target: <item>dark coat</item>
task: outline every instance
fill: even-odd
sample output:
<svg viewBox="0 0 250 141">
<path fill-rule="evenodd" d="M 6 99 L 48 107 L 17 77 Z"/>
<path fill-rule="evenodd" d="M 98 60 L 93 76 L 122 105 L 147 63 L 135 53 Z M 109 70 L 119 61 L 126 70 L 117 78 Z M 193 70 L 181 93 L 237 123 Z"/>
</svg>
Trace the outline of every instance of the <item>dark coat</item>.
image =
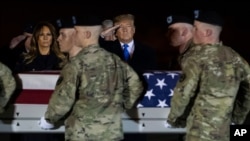
<svg viewBox="0 0 250 141">
<path fill-rule="evenodd" d="M 128 60 L 128 64 L 139 74 L 141 74 L 146 71 L 149 70 L 157 70 L 158 65 L 157 64 L 156 55 L 155 51 L 151 48 L 150 47 L 138 42 L 134 41 L 135 48 L 134 46 L 134 52 L 132 53 L 132 57 Z M 109 51 L 117 55 L 123 60 L 125 60 L 123 54 L 123 50 L 118 40 L 114 41 L 102 41 L 102 39 L 100 39 L 100 46 Z"/>
</svg>

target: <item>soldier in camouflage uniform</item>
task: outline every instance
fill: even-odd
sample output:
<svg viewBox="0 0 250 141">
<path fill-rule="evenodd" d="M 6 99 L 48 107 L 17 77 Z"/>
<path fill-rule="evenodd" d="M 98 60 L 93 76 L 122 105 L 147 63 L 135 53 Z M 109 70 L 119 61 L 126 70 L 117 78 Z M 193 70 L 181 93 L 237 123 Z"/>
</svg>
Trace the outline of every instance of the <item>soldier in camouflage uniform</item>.
<svg viewBox="0 0 250 141">
<path fill-rule="evenodd" d="M 167 35 L 167 37 L 172 47 L 178 48 L 180 54 L 183 54 L 190 45 L 192 41 L 193 33 L 193 20 L 192 16 L 176 14 L 172 14 L 174 15 L 169 15 L 166 20 L 168 28 Z"/>
<path fill-rule="evenodd" d="M 101 30 L 101 21 L 93 17 L 87 16 L 75 19 L 77 22 L 75 27 L 76 33 L 74 37 L 76 40 L 76 45 L 84 48 L 66 64 L 61 72 L 54 92 L 49 102 L 48 108 L 45 115 L 45 118 L 48 123 L 54 123 L 61 119 L 67 115 L 65 122 L 65 141 L 118 141 L 123 139 L 122 117 L 121 117 L 124 110 L 132 108 L 140 96 L 143 89 L 142 83 L 134 70 L 117 56 L 106 51 L 98 45 L 98 40 Z"/>
<path fill-rule="evenodd" d="M 183 56 L 187 53 L 192 45 L 193 31 L 193 23 L 194 21 L 193 16 L 192 14 L 178 13 L 174 13 L 176 14 L 169 15 L 166 19 L 167 24 L 168 28 L 167 35 L 167 39 L 169 40 L 169 44 L 173 47 L 178 49 L 179 50 L 178 59 L 177 61 L 177 57 L 174 64 L 172 61 L 172 69 L 179 70 L 180 68 L 180 61 L 182 57 Z M 186 125 L 186 119 L 189 113 L 185 114 L 183 114 L 182 117 L 178 118 L 178 126 L 176 123 L 176 126 L 181 127 L 185 127 Z M 177 66 L 178 64 L 178 69 L 177 67 L 173 67 L 173 65 Z M 185 13 L 189 13 L 188 11 Z"/>
<path fill-rule="evenodd" d="M 9 100 L 10 100 L 11 96 L 13 93 L 16 87 L 16 82 L 14 78 L 10 69 L 2 63 L 0 61 L 0 113 L 3 113 L 5 109 L 4 109 Z"/>
<path fill-rule="evenodd" d="M 190 48 L 188 52 L 181 58 L 181 63 L 183 74 L 176 86 L 173 97 L 171 101 L 171 110 L 168 116 L 167 122 L 173 126 L 175 126 L 177 120 L 184 112 L 190 102 L 194 98 L 194 103 L 188 116 L 186 130 L 186 141 L 229 141 L 229 128 L 231 123 L 242 124 L 244 121 L 250 109 L 250 68 L 248 63 L 237 53 L 232 49 L 222 44 L 219 39 L 220 34 L 222 30 L 222 21 L 216 12 L 202 12 L 194 22 L 195 28 L 193 42 L 197 45 Z M 241 98 L 236 95 L 239 93 Z"/>
<path fill-rule="evenodd" d="M 170 45 L 175 48 L 178 49 L 179 52 L 178 57 L 173 57 L 169 63 L 168 66 L 169 69 L 174 70 L 180 70 L 180 64 L 178 59 L 187 51 L 192 42 L 193 32 L 193 23 L 194 19 L 193 18 L 193 14 L 190 13 L 192 12 L 187 11 L 184 13 L 176 13 L 169 15 L 166 19 L 168 31 L 167 29 L 167 38 L 169 42 Z"/>
<path fill-rule="evenodd" d="M 59 35 L 57 39 L 57 40 L 59 44 L 60 51 L 68 55 L 68 60 L 64 62 L 74 60 L 75 56 L 83 49 L 81 47 L 74 45 L 74 36 L 75 32 L 74 27 L 74 16 L 66 16 L 63 18 L 57 19 L 57 22 L 59 30 Z M 39 140 L 44 141 L 44 140 L 48 141 L 52 140 L 55 141 L 55 137 L 58 141 L 64 139 L 64 134 L 52 134 L 48 133 L 50 134 L 43 134 L 42 136 L 39 134 L 35 136 L 33 134 L 24 136 L 32 136 L 30 137 L 29 137 L 31 141 L 35 140 Z M 42 129 L 47 129 L 54 128 L 54 124 L 52 124 L 46 121 L 44 117 L 43 116 L 40 120 L 39 125 Z M 23 137 L 26 138 L 25 141 L 27 141 L 27 138 L 28 137 Z"/>
</svg>

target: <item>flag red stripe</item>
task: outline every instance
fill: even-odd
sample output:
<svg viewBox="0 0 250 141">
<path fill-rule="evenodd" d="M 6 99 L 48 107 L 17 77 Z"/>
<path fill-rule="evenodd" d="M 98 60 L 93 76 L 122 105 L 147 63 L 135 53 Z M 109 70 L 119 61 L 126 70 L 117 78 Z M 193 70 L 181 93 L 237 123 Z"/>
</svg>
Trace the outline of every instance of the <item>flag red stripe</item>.
<svg viewBox="0 0 250 141">
<path fill-rule="evenodd" d="M 16 99 L 15 97 L 14 103 L 19 104 L 48 104 L 50 98 L 52 93 L 53 93 L 53 90 L 22 90 L 19 94 L 18 92 Z"/>
</svg>

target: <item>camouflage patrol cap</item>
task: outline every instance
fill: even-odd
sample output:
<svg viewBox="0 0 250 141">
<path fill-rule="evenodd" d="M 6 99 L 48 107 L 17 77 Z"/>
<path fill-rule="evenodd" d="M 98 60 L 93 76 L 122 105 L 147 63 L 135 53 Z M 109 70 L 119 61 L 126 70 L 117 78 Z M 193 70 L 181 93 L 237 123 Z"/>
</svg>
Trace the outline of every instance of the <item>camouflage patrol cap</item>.
<svg viewBox="0 0 250 141">
<path fill-rule="evenodd" d="M 206 23 L 219 26 L 223 26 L 224 22 L 223 19 L 220 14 L 215 11 L 209 11 L 211 10 L 205 11 L 198 10 L 195 17 L 195 20 Z"/>
<path fill-rule="evenodd" d="M 56 22 L 58 28 L 73 28 L 76 23 L 76 16 L 65 16 L 65 17 L 57 19 Z"/>
<path fill-rule="evenodd" d="M 85 14 L 87 15 L 77 16 L 76 20 L 77 18 L 76 22 L 77 20 L 76 25 L 79 26 L 97 26 L 102 25 L 102 20 L 99 16 L 95 15 L 91 15 Z"/>
<path fill-rule="evenodd" d="M 194 19 L 194 14 L 192 10 L 186 10 L 182 11 L 173 11 L 172 14 L 171 14 L 166 17 L 166 21 L 168 27 L 169 26 L 176 23 L 187 23 L 193 25 Z"/>
</svg>

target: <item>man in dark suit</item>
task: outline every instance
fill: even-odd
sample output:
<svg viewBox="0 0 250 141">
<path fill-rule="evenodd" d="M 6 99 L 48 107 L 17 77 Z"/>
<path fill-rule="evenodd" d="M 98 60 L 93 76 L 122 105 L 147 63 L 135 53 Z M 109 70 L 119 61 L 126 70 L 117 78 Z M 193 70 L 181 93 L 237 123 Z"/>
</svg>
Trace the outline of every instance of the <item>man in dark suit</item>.
<svg viewBox="0 0 250 141">
<path fill-rule="evenodd" d="M 124 14 L 122 15 L 116 16 L 113 21 L 114 21 L 114 26 L 106 30 L 105 30 L 101 33 L 101 37 L 99 42 L 101 47 L 105 48 L 106 50 L 111 52 L 117 55 L 123 60 L 127 62 L 137 73 L 141 79 L 144 83 L 144 89 L 143 93 L 144 95 L 147 89 L 147 84 L 143 76 L 143 72 L 150 70 L 155 70 L 157 69 L 157 65 L 156 54 L 154 50 L 148 46 L 134 40 L 135 28 L 134 20 L 134 16 L 131 14 Z M 125 134 L 125 139 L 122 141 L 137 140 L 142 140 L 140 141 L 146 140 L 147 135 L 143 134 Z M 113 41 L 105 41 L 104 39 L 105 35 L 109 35 L 111 32 L 115 32 L 115 37 L 116 35 L 117 40 Z M 143 98 L 143 94 L 141 98 Z"/>
<path fill-rule="evenodd" d="M 156 55 L 155 51 L 151 48 L 134 40 L 135 29 L 134 20 L 134 16 L 131 14 L 124 14 L 118 16 L 114 18 L 114 27 L 111 28 L 103 32 L 101 36 L 103 37 L 110 32 L 113 32 L 115 29 L 115 34 L 117 38 L 117 40 L 113 41 L 105 41 L 101 38 L 100 44 L 102 47 L 109 51 L 118 55 L 121 59 L 125 61 L 140 75 L 144 72 L 148 70 L 156 70 L 157 68 L 157 64 Z M 124 47 L 124 46 L 124 45 L 128 47 Z"/>
</svg>

